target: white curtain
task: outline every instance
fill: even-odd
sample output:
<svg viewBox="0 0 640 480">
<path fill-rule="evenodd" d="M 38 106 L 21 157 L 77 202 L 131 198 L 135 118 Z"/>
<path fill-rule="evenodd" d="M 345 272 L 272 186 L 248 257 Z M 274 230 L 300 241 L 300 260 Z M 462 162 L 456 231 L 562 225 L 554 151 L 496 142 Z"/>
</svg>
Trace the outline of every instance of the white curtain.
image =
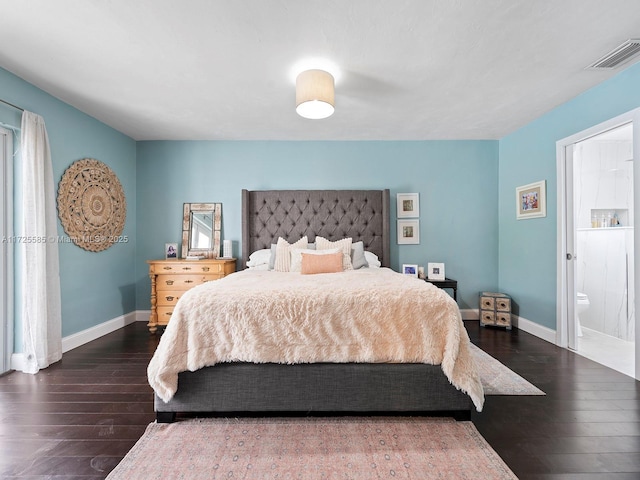
<svg viewBox="0 0 640 480">
<path fill-rule="evenodd" d="M 22 297 L 22 318 L 25 366 L 23 371 L 27 373 L 35 373 L 62 358 L 61 326 L 61 311 L 56 206 L 51 157 L 48 138 L 44 120 L 41 116 L 25 111 L 22 117 L 22 127 L 21 140 L 23 210 L 21 232 L 24 237 L 22 257 L 21 279 Z"/>
</svg>

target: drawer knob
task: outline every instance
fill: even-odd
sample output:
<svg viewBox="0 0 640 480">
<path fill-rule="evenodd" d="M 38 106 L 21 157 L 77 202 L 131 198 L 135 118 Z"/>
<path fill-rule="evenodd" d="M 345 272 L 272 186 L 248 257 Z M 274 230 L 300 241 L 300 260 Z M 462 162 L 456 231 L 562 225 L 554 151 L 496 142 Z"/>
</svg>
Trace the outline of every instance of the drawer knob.
<svg viewBox="0 0 640 480">
<path fill-rule="evenodd" d="M 170 316 L 172 315 L 172 312 L 165 312 L 165 315 Z"/>
<path fill-rule="evenodd" d="M 172 270 L 173 267 L 169 266 L 166 266 L 162 268 L 165 270 Z"/>
<path fill-rule="evenodd" d="M 202 267 L 202 271 L 207 272 L 210 270 L 210 267 Z"/>
<path fill-rule="evenodd" d="M 174 297 L 172 296 L 167 296 L 165 297 L 167 301 L 173 301 Z"/>
<path fill-rule="evenodd" d="M 166 285 L 173 285 L 174 281 L 172 280 L 166 280 Z"/>
<path fill-rule="evenodd" d="M 190 284 L 188 283 L 193 283 L 193 280 L 185 280 L 185 283 Z"/>
<path fill-rule="evenodd" d="M 183 270 L 191 270 L 191 267 L 183 267 Z"/>
</svg>

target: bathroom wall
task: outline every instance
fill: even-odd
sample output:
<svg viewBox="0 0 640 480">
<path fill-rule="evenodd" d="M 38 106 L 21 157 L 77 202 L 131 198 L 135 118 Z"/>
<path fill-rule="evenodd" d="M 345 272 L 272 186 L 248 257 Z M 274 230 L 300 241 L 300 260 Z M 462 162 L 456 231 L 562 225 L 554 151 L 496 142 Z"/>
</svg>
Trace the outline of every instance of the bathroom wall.
<svg viewBox="0 0 640 480">
<path fill-rule="evenodd" d="M 632 134 L 630 126 L 592 138 L 577 144 L 574 154 L 574 169 L 575 207 L 577 231 L 577 290 L 588 294 L 590 307 L 579 316 L 582 326 L 628 341 L 634 341 L 635 335 L 634 288 L 633 267 L 634 263 L 633 228 L 630 221 L 633 217 L 633 183 Z M 603 226 L 601 221 L 615 215 L 619 218 L 620 224 L 616 226 Z"/>
</svg>

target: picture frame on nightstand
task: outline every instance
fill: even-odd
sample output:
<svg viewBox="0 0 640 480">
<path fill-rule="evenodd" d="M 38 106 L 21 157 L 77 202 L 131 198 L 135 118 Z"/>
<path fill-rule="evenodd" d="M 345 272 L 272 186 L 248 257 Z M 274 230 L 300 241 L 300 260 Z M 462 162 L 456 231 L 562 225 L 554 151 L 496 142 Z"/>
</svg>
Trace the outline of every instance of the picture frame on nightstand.
<svg viewBox="0 0 640 480">
<path fill-rule="evenodd" d="M 445 281 L 445 267 L 444 263 L 428 263 L 428 268 L 427 277 L 429 280 L 440 281 Z"/>
<path fill-rule="evenodd" d="M 402 267 L 402 273 L 406 275 L 411 275 L 409 276 L 417 277 L 418 275 L 418 265 L 412 264 L 403 264 Z"/>
</svg>

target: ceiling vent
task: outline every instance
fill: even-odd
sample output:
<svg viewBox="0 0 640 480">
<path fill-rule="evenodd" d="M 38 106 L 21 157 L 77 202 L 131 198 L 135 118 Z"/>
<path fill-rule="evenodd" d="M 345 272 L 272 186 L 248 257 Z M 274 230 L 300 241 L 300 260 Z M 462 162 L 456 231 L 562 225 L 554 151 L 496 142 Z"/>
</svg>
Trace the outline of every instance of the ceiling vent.
<svg viewBox="0 0 640 480">
<path fill-rule="evenodd" d="M 640 39 L 629 39 L 619 46 L 592 64 L 587 67 L 587 69 L 609 69 L 614 68 L 628 61 L 640 52 Z"/>
</svg>

